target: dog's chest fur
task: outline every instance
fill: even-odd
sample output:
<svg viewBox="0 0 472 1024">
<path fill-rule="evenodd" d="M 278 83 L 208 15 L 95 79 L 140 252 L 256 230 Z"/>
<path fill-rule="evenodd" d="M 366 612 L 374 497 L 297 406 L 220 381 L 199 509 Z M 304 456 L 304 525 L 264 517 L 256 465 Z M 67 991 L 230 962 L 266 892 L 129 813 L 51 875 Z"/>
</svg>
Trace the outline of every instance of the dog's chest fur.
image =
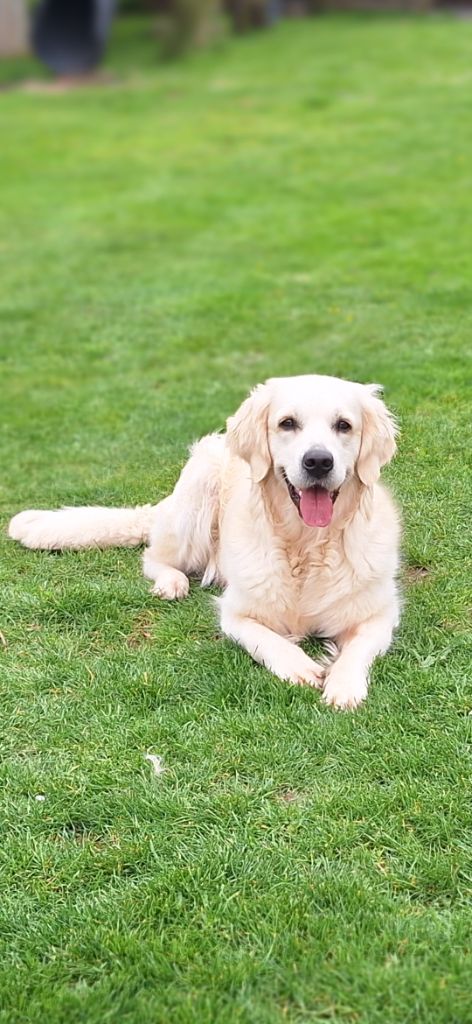
<svg viewBox="0 0 472 1024">
<path fill-rule="evenodd" d="M 317 536 L 296 529 L 293 535 L 281 533 L 264 517 L 256 518 L 247 527 L 246 538 L 232 536 L 233 553 L 237 544 L 237 558 L 233 557 L 224 572 L 229 588 L 239 595 L 244 593 L 245 613 L 283 634 L 297 636 L 312 634 L 335 636 L 350 623 L 349 611 L 354 593 L 363 588 L 363 581 L 357 577 L 345 554 L 342 537 L 338 530 L 326 539 L 316 530 Z"/>
<path fill-rule="evenodd" d="M 394 515 L 390 500 L 380 492 L 374 506 L 370 499 L 366 507 L 360 502 L 356 513 L 347 524 L 325 528 L 307 528 L 301 523 L 285 490 L 274 487 L 272 491 L 250 488 L 246 479 L 246 491 L 230 487 L 227 499 L 223 504 L 220 525 L 221 534 L 218 560 L 222 576 L 227 582 L 227 598 L 236 613 L 251 617 L 283 635 L 298 637 L 314 634 L 334 638 L 374 612 L 380 601 L 379 589 L 385 588 L 388 578 L 393 582 L 396 565 L 395 544 L 386 543 L 380 535 L 395 537 L 394 521 L 388 534 L 378 528 L 380 523 Z"/>
<path fill-rule="evenodd" d="M 335 538 L 319 543 L 305 543 L 285 546 L 276 541 L 275 548 L 276 555 L 272 573 L 262 586 L 256 585 L 264 615 L 270 623 L 277 617 L 286 632 L 298 636 L 314 633 L 333 635 L 343 628 L 354 591 L 358 590 L 361 584 L 344 556 L 340 535 Z"/>
</svg>

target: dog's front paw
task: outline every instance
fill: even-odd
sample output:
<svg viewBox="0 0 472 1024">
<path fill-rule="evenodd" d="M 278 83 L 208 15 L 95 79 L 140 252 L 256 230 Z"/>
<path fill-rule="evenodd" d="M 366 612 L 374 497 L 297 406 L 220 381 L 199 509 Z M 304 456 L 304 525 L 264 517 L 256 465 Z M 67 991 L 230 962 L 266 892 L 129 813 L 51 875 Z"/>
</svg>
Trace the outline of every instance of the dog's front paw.
<svg viewBox="0 0 472 1024">
<path fill-rule="evenodd" d="M 303 650 L 294 646 L 293 650 L 287 658 L 287 662 L 285 667 L 281 665 L 277 665 L 277 673 L 282 678 L 295 685 L 304 685 L 322 689 L 326 669 L 305 654 Z"/>
<path fill-rule="evenodd" d="M 340 668 L 335 664 L 328 673 L 323 691 L 323 700 L 328 704 L 340 709 L 353 709 L 363 702 L 367 694 L 368 681 L 364 674 Z"/>
<path fill-rule="evenodd" d="M 172 568 L 160 569 L 150 593 L 166 600 L 181 600 L 187 596 L 189 589 L 189 581 L 186 575 L 179 570 Z"/>
</svg>

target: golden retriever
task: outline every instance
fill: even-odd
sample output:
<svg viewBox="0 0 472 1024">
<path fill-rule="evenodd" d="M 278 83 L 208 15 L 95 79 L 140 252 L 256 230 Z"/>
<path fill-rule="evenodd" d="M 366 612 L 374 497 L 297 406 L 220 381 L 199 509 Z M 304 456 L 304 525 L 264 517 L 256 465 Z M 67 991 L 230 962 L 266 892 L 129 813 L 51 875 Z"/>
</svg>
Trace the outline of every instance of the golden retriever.
<svg viewBox="0 0 472 1024">
<path fill-rule="evenodd" d="M 188 575 L 201 576 L 203 586 L 215 582 L 224 589 L 218 601 L 222 631 L 281 679 L 322 688 L 325 702 L 342 708 L 355 707 L 366 697 L 370 664 L 376 656 L 387 650 L 399 618 L 399 599 L 396 581 L 399 556 L 399 518 L 388 491 L 378 483 L 381 468 L 395 453 L 396 424 L 379 396 L 377 385 L 364 385 L 326 376 L 311 375 L 271 379 L 256 388 L 228 421 L 226 434 L 211 434 L 195 444 L 172 494 L 157 505 L 128 509 L 83 508 L 21 512 L 10 522 L 9 535 L 30 548 L 55 549 L 147 544 L 143 560 L 145 575 L 153 581 L 153 593 L 164 599 L 184 598 L 188 592 Z M 314 635 L 330 640 L 331 661 L 311 659 L 298 644 L 301 638 Z"/>
</svg>

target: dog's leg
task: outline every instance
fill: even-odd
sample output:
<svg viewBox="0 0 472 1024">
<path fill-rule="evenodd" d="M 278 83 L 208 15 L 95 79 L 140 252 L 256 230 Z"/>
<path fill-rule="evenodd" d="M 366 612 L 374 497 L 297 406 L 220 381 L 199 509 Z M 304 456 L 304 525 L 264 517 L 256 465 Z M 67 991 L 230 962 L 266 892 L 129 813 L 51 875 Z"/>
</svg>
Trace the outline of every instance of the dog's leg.
<svg viewBox="0 0 472 1024">
<path fill-rule="evenodd" d="M 224 440 L 221 435 L 210 435 L 193 446 L 191 457 L 184 468 L 172 494 L 155 508 L 149 546 L 144 553 L 143 564 L 144 574 L 153 581 L 152 593 L 164 599 L 181 599 L 187 595 L 189 587 L 188 574 L 197 574 L 207 579 L 216 575 L 217 523 L 220 485 Z"/>
<path fill-rule="evenodd" d="M 354 708 L 364 700 L 367 694 L 369 678 L 369 669 L 375 657 L 386 652 L 390 645 L 393 631 L 398 622 L 398 609 L 393 606 L 339 635 L 335 641 L 342 651 L 327 673 L 323 696 L 325 702 L 339 708 Z"/>
<path fill-rule="evenodd" d="M 171 495 L 158 504 L 155 511 L 149 547 L 145 551 L 143 557 L 143 567 L 144 575 L 154 583 L 150 591 L 157 596 L 167 600 L 182 599 L 187 595 L 189 588 L 189 581 L 187 575 L 182 570 L 186 567 L 182 559 L 183 552 L 175 525 L 175 510 L 173 506 L 173 496 Z"/>
<path fill-rule="evenodd" d="M 258 662 L 264 665 L 275 675 L 281 679 L 295 684 L 308 685 L 320 688 L 323 683 L 325 668 L 310 658 L 297 644 L 251 618 L 236 614 L 225 607 L 224 598 L 220 601 L 221 617 L 221 627 L 224 633 L 239 644 Z"/>
</svg>

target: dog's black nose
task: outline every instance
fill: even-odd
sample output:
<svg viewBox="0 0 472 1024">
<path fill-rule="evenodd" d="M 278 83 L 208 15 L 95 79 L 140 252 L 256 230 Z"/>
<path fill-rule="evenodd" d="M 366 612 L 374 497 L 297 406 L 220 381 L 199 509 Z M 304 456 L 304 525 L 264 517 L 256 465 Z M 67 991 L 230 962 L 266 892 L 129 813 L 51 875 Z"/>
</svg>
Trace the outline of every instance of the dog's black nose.
<svg viewBox="0 0 472 1024">
<path fill-rule="evenodd" d="M 334 459 L 330 452 L 325 449 L 319 448 L 312 448 L 306 452 L 302 459 L 302 464 L 303 468 L 309 475 L 315 479 L 321 479 L 326 476 L 332 470 L 334 463 Z"/>
</svg>

